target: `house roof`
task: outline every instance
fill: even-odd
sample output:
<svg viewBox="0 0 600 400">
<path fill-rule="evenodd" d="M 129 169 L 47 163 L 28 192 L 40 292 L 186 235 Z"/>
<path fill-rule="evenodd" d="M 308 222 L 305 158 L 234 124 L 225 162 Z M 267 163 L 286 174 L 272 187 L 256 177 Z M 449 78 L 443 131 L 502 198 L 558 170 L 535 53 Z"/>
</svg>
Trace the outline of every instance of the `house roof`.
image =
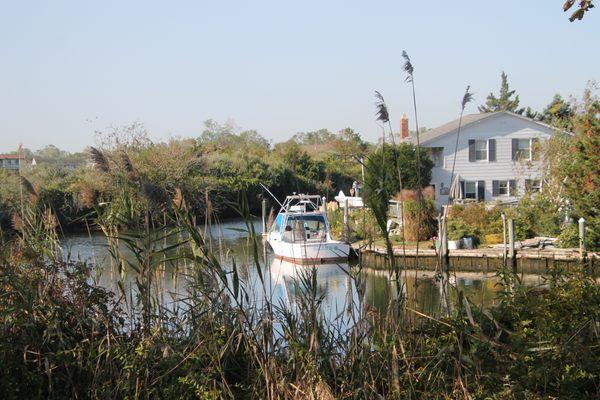
<svg viewBox="0 0 600 400">
<path fill-rule="evenodd" d="M 23 159 L 25 158 L 16 154 L 0 154 L 0 159 Z"/>
<path fill-rule="evenodd" d="M 505 114 L 525 120 L 553 130 L 560 130 L 556 128 L 536 120 L 529 118 L 525 116 L 508 111 L 497 111 L 499 112 L 470 114 L 462 117 L 461 130 L 467 127 L 481 122 L 482 121 L 492 117 Z M 459 123 L 459 119 L 456 119 L 445 124 L 422 133 L 419 136 L 419 140 L 421 144 L 425 143 L 438 138 L 454 132 L 458 129 Z M 416 137 L 412 136 L 408 139 L 413 143 L 416 143 Z M 572 133 L 561 131 L 570 135 Z"/>
</svg>

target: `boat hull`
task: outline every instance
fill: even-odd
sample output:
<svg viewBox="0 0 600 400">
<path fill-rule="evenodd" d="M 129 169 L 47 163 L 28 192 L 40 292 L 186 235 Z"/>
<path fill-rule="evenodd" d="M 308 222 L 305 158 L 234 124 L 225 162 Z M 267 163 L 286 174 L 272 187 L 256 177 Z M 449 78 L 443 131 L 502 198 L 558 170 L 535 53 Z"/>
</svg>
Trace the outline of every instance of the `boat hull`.
<svg viewBox="0 0 600 400">
<path fill-rule="evenodd" d="M 349 256 L 350 246 L 345 243 L 337 241 L 320 242 L 310 243 L 292 243 L 276 240 L 268 240 L 276 257 L 285 261 L 304 264 L 326 263 L 331 262 L 347 261 Z"/>
</svg>

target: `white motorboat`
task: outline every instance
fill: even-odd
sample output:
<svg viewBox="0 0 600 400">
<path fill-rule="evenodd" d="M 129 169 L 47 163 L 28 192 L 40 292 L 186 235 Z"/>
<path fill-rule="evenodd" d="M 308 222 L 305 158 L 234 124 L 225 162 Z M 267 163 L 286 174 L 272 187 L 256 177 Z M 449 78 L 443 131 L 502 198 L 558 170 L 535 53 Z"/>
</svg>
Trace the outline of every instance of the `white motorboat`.
<svg viewBox="0 0 600 400">
<path fill-rule="evenodd" d="M 277 257 L 284 260 L 299 263 L 323 263 L 347 260 L 350 252 L 349 244 L 335 240 L 331 236 L 330 227 L 325 212 L 321 210 L 322 202 L 320 196 L 316 195 L 295 194 L 291 196 L 287 196 L 267 235 L 267 240 Z"/>
</svg>

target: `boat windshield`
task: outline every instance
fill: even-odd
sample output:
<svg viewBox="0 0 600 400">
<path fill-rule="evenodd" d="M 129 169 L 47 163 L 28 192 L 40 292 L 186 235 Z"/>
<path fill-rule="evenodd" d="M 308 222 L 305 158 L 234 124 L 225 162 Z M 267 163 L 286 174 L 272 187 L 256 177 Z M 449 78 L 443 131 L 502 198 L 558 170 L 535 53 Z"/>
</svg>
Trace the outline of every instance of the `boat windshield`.
<svg viewBox="0 0 600 400">
<path fill-rule="evenodd" d="M 326 223 L 323 215 L 300 215 L 296 216 L 292 215 L 288 216 L 284 230 L 284 240 L 292 242 L 317 240 L 321 241 L 326 239 Z"/>
</svg>

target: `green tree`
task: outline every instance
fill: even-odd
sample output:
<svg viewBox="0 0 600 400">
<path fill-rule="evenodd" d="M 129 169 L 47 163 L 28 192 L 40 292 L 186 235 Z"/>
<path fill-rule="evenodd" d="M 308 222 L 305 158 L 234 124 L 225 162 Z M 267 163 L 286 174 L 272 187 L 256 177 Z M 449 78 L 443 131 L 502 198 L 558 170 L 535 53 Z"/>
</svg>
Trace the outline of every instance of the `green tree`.
<svg viewBox="0 0 600 400">
<path fill-rule="evenodd" d="M 311 167 L 311 159 L 309 155 L 305 151 L 301 150 L 300 146 L 295 142 L 291 142 L 285 149 L 283 153 L 283 161 L 285 166 L 290 169 L 294 173 L 302 175 L 306 173 Z"/>
<path fill-rule="evenodd" d="M 324 144 L 329 142 L 335 139 L 335 135 L 326 129 L 321 129 L 316 131 L 302 132 L 296 133 L 292 138 L 296 143 L 303 145 L 313 145 Z"/>
<path fill-rule="evenodd" d="M 518 95 L 515 96 L 515 90 L 510 90 L 506 74 L 503 70 L 501 74 L 501 85 L 498 97 L 497 97 L 491 92 L 487 97 L 485 105 L 479 106 L 479 111 L 485 113 L 503 111 L 509 111 L 521 114 L 526 110 L 523 108 L 518 108 L 520 100 Z"/>
<path fill-rule="evenodd" d="M 596 98 L 587 108 L 583 114 L 577 116 L 574 121 L 575 131 L 575 137 L 569 150 L 571 155 L 567 160 L 567 164 L 563 170 L 565 174 L 565 188 L 567 196 L 571 202 L 576 216 L 586 218 L 588 225 L 588 237 L 590 248 L 595 250 L 600 249 L 600 119 L 600 101 Z"/>
<path fill-rule="evenodd" d="M 380 147 L 368 156 L 371 167 L 365 170 L 365 179 L 367 186 L 372 187 L 382 186 L 382 189 L 389 198 L 400 191 L 400 184 L 397 173 L 396 162 L 399 167 L 402 180 L 402 189 L 418 189 L 419 175 L 422 187 L 428 186 L 431 180 L 431 171 L 433 167 L 433 163 L 429 157 L 425 152 L 421 152 L 421 167 L 419 172 L 416 167 L 417 150 L 414 145 L 407 143 L 403 143 L 397 146 L 387 145 L 382 148 Z M 376 180 L 380 183 L 375 184 Z"/>
<path fill-rule="evenodd" d="M 575 114 L 572 106 L 561 97 L 560 94 L 556 94 L 548 106 L 541 112 L 541 121 L 553 126 L 559 128 L 569 131 L 573 129 L 572 119 Z"/>
<path fill-rule="evenodd" d="M 340 131 L 333 140 L 333 152 L 338 156 L 349 162 L 365 155 L 369 145 L 364 141 L 362 139 L 361 135 L 348 127 Z"/>
</svg>

